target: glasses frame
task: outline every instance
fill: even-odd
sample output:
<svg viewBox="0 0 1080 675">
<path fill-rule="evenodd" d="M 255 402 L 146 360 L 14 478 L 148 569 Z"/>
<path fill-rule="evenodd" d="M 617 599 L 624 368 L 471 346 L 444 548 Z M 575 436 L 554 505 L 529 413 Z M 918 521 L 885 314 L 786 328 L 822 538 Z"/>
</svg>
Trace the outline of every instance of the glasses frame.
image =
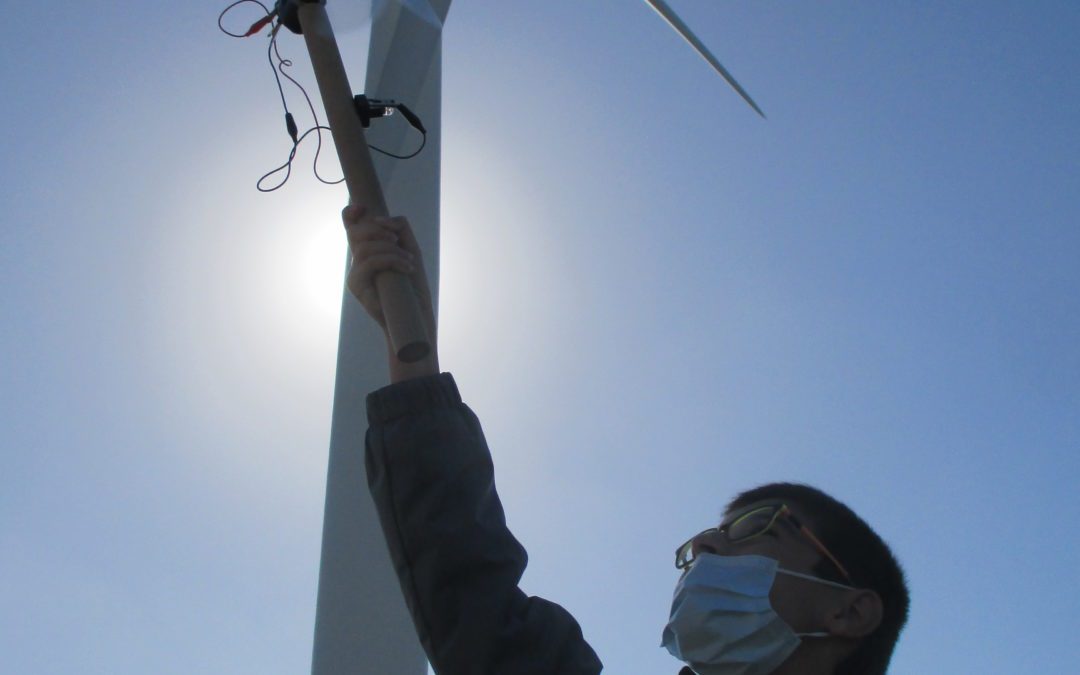
<svg viewBox="0 0 1080 675">
<path fill-rule="evenodd" d="M 714 533 L 722 534 L 732 543 L 742 542 L 764 534 L 770 530 L 780 518 L 784 518 L 812 544 L 816 550 L 829 560 L 849 583 L 853 585 L 853 581 L 847 570 L 819 539 L 798 519 L 786 504 L 765 505 L 751 508 L 740 514 L 728 523 L 704 530 L 688 540 L 676 549 L 676 569 L 685 570 L 692 561 L 692 547 L 695 540 L 704 535 Z M 746 518 L 764 510 L 773 510 L 773 514 L 766 526 L 759 531 L 747 536 L 734 539 L 730 536 L 730 528 Z"/>
</svg>

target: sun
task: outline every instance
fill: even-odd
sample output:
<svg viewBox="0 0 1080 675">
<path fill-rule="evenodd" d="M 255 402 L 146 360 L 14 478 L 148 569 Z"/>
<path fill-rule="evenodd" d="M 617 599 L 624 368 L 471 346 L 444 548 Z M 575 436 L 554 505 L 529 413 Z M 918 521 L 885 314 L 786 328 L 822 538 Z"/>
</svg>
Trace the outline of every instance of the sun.
<svg viewBox="0 0 1080 675">
<path fill-rule="evenodd" d="M 295 276 L 297 285 L 302 288 L 311 307 L 321 316 L 336 319 L 340 312 L 347 260 L 345 238 L 342 228 L 334 228 L 332 223 L 319 223 L 318 227 L 313 227 L 304 240 L 299 242 L 296 258 Z"/>
</svg>

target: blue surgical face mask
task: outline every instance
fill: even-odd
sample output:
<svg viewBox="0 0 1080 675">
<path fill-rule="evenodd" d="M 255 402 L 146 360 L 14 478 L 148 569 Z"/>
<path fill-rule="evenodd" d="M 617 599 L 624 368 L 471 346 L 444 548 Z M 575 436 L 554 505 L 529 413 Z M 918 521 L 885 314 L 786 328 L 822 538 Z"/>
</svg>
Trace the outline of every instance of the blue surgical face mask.
<svg viewBox="0 0 1080 675">
<path fill-rule="evenodd" d="M 774 611 L 768 598 L 777 572 L 844 589 L 851 587 L 779 568 L 777 560 L 757 555 L 725 556 L 703 553 L 697 556 L 690 570 L 684 574 L 676 586 L 669 621 L 663 632 L 661 645 L 700 675 L 765 675 L 772 672 L 784 662 L 798 646 L 802 637 L 828 637 L 827 633 L 795 633 Z"/>
</svg>

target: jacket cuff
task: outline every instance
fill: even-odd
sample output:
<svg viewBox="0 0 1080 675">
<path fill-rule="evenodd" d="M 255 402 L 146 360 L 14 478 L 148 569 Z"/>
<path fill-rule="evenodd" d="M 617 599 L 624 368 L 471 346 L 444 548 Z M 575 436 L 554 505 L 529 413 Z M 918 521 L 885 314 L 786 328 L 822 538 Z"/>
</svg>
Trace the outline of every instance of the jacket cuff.
<svg viewBox="0 0 1080 675">
<path fill-rule="evenodd" d="M 368 394 L 366 401 L 366 407 L 369 424 L 386 423 L 408 414 L 438 407 L 459 405 L 463 402 L 451 373 L 439 374 L 415 378 L 387 386 Z"/>
</svg>

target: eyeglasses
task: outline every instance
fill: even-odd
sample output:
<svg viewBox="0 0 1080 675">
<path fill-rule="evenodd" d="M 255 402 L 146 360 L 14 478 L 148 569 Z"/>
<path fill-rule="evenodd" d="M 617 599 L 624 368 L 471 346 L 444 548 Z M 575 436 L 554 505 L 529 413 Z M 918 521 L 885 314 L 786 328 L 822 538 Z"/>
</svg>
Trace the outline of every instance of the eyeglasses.
<svg viewBox="0 0 1080 675">
<path fill-rule="evenodd" d="M 683 570 L 694 561 L 693 542 L 701 536 L 716 533 L 724 534 L 729 542 L 736 543 L 767 533 L 780 518 L 784 518 L 809 540 L 814 547 L 837 568 L 841 574 L 849 583 L 853 582 L 848 572 L 832 553 L 825 546 L 791 511 L 785 503 L 756 507 L 715 528 L 709 528 L 696 535 L 676 549 L 676 569 Z"/>
</svg>

